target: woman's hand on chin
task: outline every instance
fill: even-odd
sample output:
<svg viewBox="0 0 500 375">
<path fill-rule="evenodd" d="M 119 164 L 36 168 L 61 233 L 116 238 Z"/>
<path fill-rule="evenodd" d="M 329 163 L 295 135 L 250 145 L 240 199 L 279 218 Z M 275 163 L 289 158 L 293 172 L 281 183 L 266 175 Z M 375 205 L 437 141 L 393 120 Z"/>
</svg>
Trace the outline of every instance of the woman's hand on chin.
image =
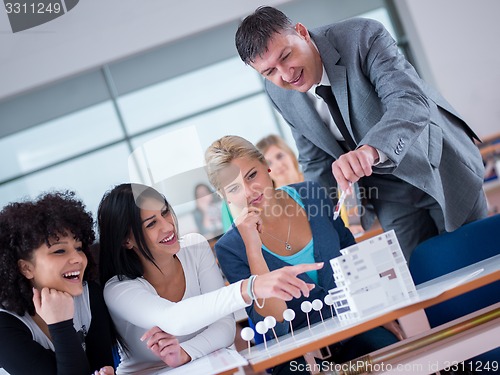
<svg viewBox="0 0 500 375">
<path fill-rule="evenodd" d="M 37 314 L 43 319 L 46 324 L 52 324 L 72 319 L 74 315 L 74 306 L 73 297 L 68 293 L 59 291 L 54 289 L 44 288 L 40 291 L 33 287 L 33 301 L 35 308 Z"/>
<path fill-rule="evenodd" d="M 244 207 L 239 216 L 235 220 L 235 224 L 239 231 L 245 244 L 247 251 L 252 249 L 256 249 L 260 250 L 262 246 L 262 241 L 260 237 L 260 233 L 262 232 L 262 220 L 259 209 L 254 207 Z"/>
</svg>

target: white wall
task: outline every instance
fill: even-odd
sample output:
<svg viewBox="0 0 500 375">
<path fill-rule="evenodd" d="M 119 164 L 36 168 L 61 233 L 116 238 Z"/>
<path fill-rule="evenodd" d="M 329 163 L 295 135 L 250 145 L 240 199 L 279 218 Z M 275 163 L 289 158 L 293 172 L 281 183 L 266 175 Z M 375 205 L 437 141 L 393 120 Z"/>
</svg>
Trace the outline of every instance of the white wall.
<svg viewBox="0 0 500 375">
<path fill-rule="evenodd" d="M 68 77 L 184 37 L 236 20 L 249 13 L 262 4 L 262 0 L 212 0 L 208 1 L 196 0 L 83 0 L 67 14 L 53 21 L 29 30 L 14 34 L 10 30 L 6 13 L 0 11 L 0 100 L 63 78 Z M 396 5 L 401 15 L 417 60 L 417 65 L 425 79 L 437 87 L 481 136 L 500 132 L 500 50 L 496 39 L 500 32 L 500 0 L 395 0 Z M 266 0 L 267 5 L 277 5 L 289 2 L 289 0 Z"/>
<path fill-rule="evenodd" d="M 247 0 L 243 1 L 225 0 L 81 0 L 70 12 L 52 21 L 31 29 L 12 34 L 6 11 L 0 11 L 0 100 L 25 91 L 99 66 L 179 39 L 240 18 L 250 13 L 263 3 L 259 0 Z M 290 0 L 267 0 L 266 4 L 275 6 Z"/>
<path fill-rule="evenodd" d="M 500 132 L 500 51 L 498 39 L 500 35 L 500 0 L 482 0 L 478 1 L 466 0 L 396 0 L 396 4 L 413 49 L 417 65 L 425 79 L 436 87 L 461 114 L 482 138 Z"/>
</svg>

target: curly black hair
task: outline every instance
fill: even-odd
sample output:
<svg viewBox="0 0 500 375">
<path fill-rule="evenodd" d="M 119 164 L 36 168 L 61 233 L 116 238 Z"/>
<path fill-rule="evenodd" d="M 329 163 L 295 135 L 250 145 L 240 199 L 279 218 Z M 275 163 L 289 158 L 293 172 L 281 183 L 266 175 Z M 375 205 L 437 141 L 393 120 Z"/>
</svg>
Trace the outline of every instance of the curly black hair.
<svg viewBox="0 0 500 375">
<path fill-rule="evenodd" d="M 0 307 L 22 316 L 27 312 L 31 315 L 35 315 L 35 310 L 32 300 L 33 295 L 31 282 L 23 276 L 18 267 L 19 259 L 31 260 L 34 250 L 45 244 L 50 245 L 50 239 L 72 235 L 82 242 L 82 249 L 88 259 L 88 264 L 84 274 L 84 281 L 94 270 L 95 264 L 90 252 L 90 247 L 96 238 L 93 229 L 93 219 L 91 213 L 86 211 L 83 203 L 70 191 L 44 193 L 34 200 L 29 200 L 11 203 L 4 207 L 0 213 Z"/>
</svg>

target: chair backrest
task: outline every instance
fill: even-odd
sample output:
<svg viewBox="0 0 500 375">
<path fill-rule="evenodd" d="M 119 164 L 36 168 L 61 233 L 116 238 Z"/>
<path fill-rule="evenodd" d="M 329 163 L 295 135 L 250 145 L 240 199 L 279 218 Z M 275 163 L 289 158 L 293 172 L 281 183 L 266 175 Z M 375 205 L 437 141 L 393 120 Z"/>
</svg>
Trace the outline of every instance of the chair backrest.
<svg viewBox="0 0 500 375">
<path fill-rule="evenodd" d="M 500 254 L 500 214 L 499 214 L 464 225 L 453 232 L 447 233 L 431 238 L 417 246 L 410 257 L 409 268 L 415 283 L 419 284 L 496 255 Z M 493 283 L 425 310 L 432 328 L 475 311 L 500 301 L 500 281 Z"/>
</svg>

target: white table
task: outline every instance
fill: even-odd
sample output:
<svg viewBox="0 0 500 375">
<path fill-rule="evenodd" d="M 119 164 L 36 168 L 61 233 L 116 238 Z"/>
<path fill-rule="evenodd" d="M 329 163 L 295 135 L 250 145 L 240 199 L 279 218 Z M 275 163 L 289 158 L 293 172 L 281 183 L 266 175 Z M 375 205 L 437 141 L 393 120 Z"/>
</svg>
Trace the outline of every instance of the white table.
<svg viewBox="0 0 500 375">
<path fill-rule="evenodd" d="M 500 255 L 499 255 L 427 282 L 417 286 L 418 297 L 405 301 L 359 319 L 348 324 L 342 323 L 336 318 L 329 318 L 323 323 L 319 322 L 309 328 L 305 327 L 299 330 L 295 330 L 294 335 L 288 334 L 279 338 L 279 343 L 274 340 L 267 340 L 267 350 L 263 343 L 251 348 L 250 352 L 246 349 L 240 353 L 248 360 L 255 371 L 261 371 L 285 362 L 369 330 L 399 318 L 447 300 L 493 282 L 500 279 Z M 493 345 L 500 345 L 500 332 L 490 328 L 489 337 L 493 337 Z M 497 329 L 500 325 L 500 318 L 495 320 L 490 325 Z M 393 345 L 405 345 L 407 340 Z M 391 346 L 374 353 L 375 354 L 392 347 Z M 500 307 L 496 305 L 496 310 L 500 312 Z M 437 331 L 435 329 L 429 333 Z"/>
</svg>

